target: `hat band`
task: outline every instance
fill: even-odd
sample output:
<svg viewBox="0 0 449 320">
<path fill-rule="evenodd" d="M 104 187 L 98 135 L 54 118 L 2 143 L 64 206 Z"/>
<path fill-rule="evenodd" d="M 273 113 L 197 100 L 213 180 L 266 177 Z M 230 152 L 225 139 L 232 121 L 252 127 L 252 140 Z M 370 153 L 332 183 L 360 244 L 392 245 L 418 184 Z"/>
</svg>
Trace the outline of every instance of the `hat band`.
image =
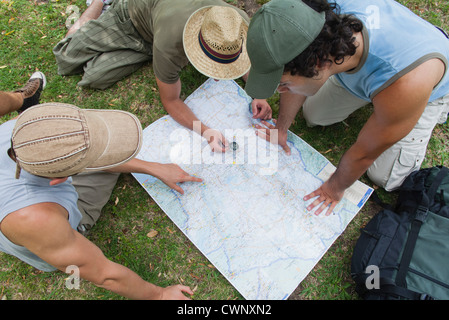
<svg viewBox="0 0 449 320">
<path fill-rule="evenodd" d="M 242 51 L 242 46 L 239 51 L 233 54 L 222 54 L 217 52 L 207 45 L 207 44 L 204 40 L 204 39 L 200 30 L 198 38 L 199 38 L 199 43 L 201 48 L 206 55 L 211 59 L 216 62 L 224 64 L 228 64 L 233 62 L 237 60 L 239 57 Z M 242 42 L 243 44 L 243 39 Z"/>
</svg>

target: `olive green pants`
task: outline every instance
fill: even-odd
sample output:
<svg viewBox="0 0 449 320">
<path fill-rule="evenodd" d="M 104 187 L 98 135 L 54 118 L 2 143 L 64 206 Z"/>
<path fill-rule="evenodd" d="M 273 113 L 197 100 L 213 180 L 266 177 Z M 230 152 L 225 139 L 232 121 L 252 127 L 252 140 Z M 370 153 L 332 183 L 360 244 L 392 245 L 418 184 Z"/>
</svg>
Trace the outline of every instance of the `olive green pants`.
<svg viewBox="0 0 449 320">
<path fill-rule="evenodd" d="M 79 30 L 60 41 L 53 49 L 58 68 L 58 74 L 65 75 L 84 74 L 78 85 L 99 89 L 105 89 L 137 70 L 145 63 L 152 59 L 152 48 L 150 43 L 144 41 L 137 31 L 129 18 L 126 0 L 118 0 L 97 19 L 88 21 Z"/>
</svg>

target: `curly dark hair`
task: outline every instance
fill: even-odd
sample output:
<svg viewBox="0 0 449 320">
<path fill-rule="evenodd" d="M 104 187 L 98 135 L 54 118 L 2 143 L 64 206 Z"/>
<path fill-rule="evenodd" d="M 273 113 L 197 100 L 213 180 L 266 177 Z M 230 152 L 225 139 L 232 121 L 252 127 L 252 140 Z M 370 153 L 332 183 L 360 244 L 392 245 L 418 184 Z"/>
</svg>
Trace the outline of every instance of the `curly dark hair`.
<svg viewBox="0 0 449 320">
<path fill-rule="evenodd" d="M 346 56 L 351 56 L 355 54 L 356 49 L 354 33 L 362 31 L 363 25 L 361 21 L 351 15 L 340 15 L 340 7 L 335 3 L 329 3 L 325 0 L 303 0 L 304 3 L 308 5 L 317 12 L 325 12 L 325 23 L 322 30 L 316 39 L 299 55 L 290 62 L 285 65 L 284 72 L 290 72 L 291 75 L 298 75 L 311 78 L 319 74 L 315 67 L 320 63 L 322 64 L 327 62 L 332 63 L 339 64 L 343 63 Z"/>
</svg>

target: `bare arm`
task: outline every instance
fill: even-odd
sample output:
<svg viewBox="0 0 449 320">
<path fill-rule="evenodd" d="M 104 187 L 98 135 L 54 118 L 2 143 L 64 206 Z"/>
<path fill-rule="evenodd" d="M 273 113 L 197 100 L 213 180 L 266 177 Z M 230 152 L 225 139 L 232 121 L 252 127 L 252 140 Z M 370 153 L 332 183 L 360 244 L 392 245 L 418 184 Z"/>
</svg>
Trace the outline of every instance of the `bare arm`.
<svg viewBox="0 0 449 320">
<path fill-rule="evenodd" d="M 161 101 L 165 109 L 175 121 L 187 128 L 206 138 L 213 151 L 217 151 L 224 152 L 228 145 L 228 143 L 223 135 L 218 131 L 210 128 L 201 122 L 184 102 L 180 99 L 181 87 L 181 82 L 178 78 L 178 81 L 172 84 L 165 83 L 156 78 L 159 90 Z"/>
<path fill-rule="evenodd" d="M 148 174 L 153 176 L 159 179 L 171 188 L 183 194 L 184 193 L 183 189 L 176 183 L 189 182 L 187 181 L 196 182 L 202 182 L 202 179 L 195 177 L 190 175 L 175 164 L 164 164 L 146 161 L 135 158 L 124 164 L 108 170 L 106 170 L 110 172 L 133 173 L 139 173 Z"/>
<path fill-rule="evenodd" d="M 188 287 L 179 285 L 165 288 L 160 287 L 145 281 L 134 272 L 123 266 L 107 259 L 99 248 L 70 227 L 67 221 L 67 211 L 56 203 L 41 203 L 24 208 L 10 214 L 1 222 L 1 230 L 10 241 L 27 248 L 48 263 L 65 273 L 67 267 L 73 265 L 78 267 L 82 278 L 91 282 L 98 286 L 132 299 L 188 299 L 183 293 L 194 294 Z"/>
<path fill-rule="evenodd" d="M 406 74 L 380 93 L 373 99 L 374 111 L 360 132 L 356 141 L 342 157 L 335 173 L 321 187 L 305 197 L 304 199 L 308 200 L 314 197 L 319 197 L 308 206 L 309 210 L 321 204 L 315 213 L 318 214 L 328 207 L 327 214 L 331 213 L 333 209 L 343 197 L 344 191 L 360 178 L 371 165 L 384 151 L 407 135 L 413 128 L 419 119 L 427 103 L 434 86 L 441 79 L 444 69 L 442 61 L 434 59 L 427 62 Z"/>
<path fill-rule="evenodd" d="M 306 97 L 302 95 L 294 94 L 287 91 L 280 94 L 280 98 L 278 119 L 276 121 L 276 127 L 266 122 L 262 123 L 269 129 L 267 130 L 261 126 L 255 126 L 258 130 L 257 134 L 262 137 L 265 137 L 269 142 L 270 140 L 271 130 L 275 129 L 278 130 L 278 143 L 289 156 L 291 152 L 289 145 L 288 147 L 287 142 L 287 132 L 292 123 L 296 116 L 306 99 Z"/>
</svg>

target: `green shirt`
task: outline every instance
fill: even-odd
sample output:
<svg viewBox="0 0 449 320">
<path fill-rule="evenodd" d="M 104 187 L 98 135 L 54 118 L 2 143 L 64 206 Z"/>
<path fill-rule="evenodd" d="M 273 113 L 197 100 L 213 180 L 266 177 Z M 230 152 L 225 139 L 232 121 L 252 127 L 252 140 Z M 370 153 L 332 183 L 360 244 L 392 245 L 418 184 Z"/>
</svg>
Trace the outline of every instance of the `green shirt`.
<svg viewBox="0 0 449 320">
<path fill-rule="evenodd" d="M 171 84 L 178 80 L 180 70 L 188 64 L 188 60 L 184 52 L 182 38 L 184 26 L 191 14 L 197 10 L 205 6 L 233 6 L 220 0 L 129 0 L 128 9 L 130 18 L 137 30 L 144 40 L 153 44 L 153 69 L 157 78 L 163 82 Z M 249 22 L 249 18 L 244 11 L 237 9 L 244 19 Z"/>
</svg>

